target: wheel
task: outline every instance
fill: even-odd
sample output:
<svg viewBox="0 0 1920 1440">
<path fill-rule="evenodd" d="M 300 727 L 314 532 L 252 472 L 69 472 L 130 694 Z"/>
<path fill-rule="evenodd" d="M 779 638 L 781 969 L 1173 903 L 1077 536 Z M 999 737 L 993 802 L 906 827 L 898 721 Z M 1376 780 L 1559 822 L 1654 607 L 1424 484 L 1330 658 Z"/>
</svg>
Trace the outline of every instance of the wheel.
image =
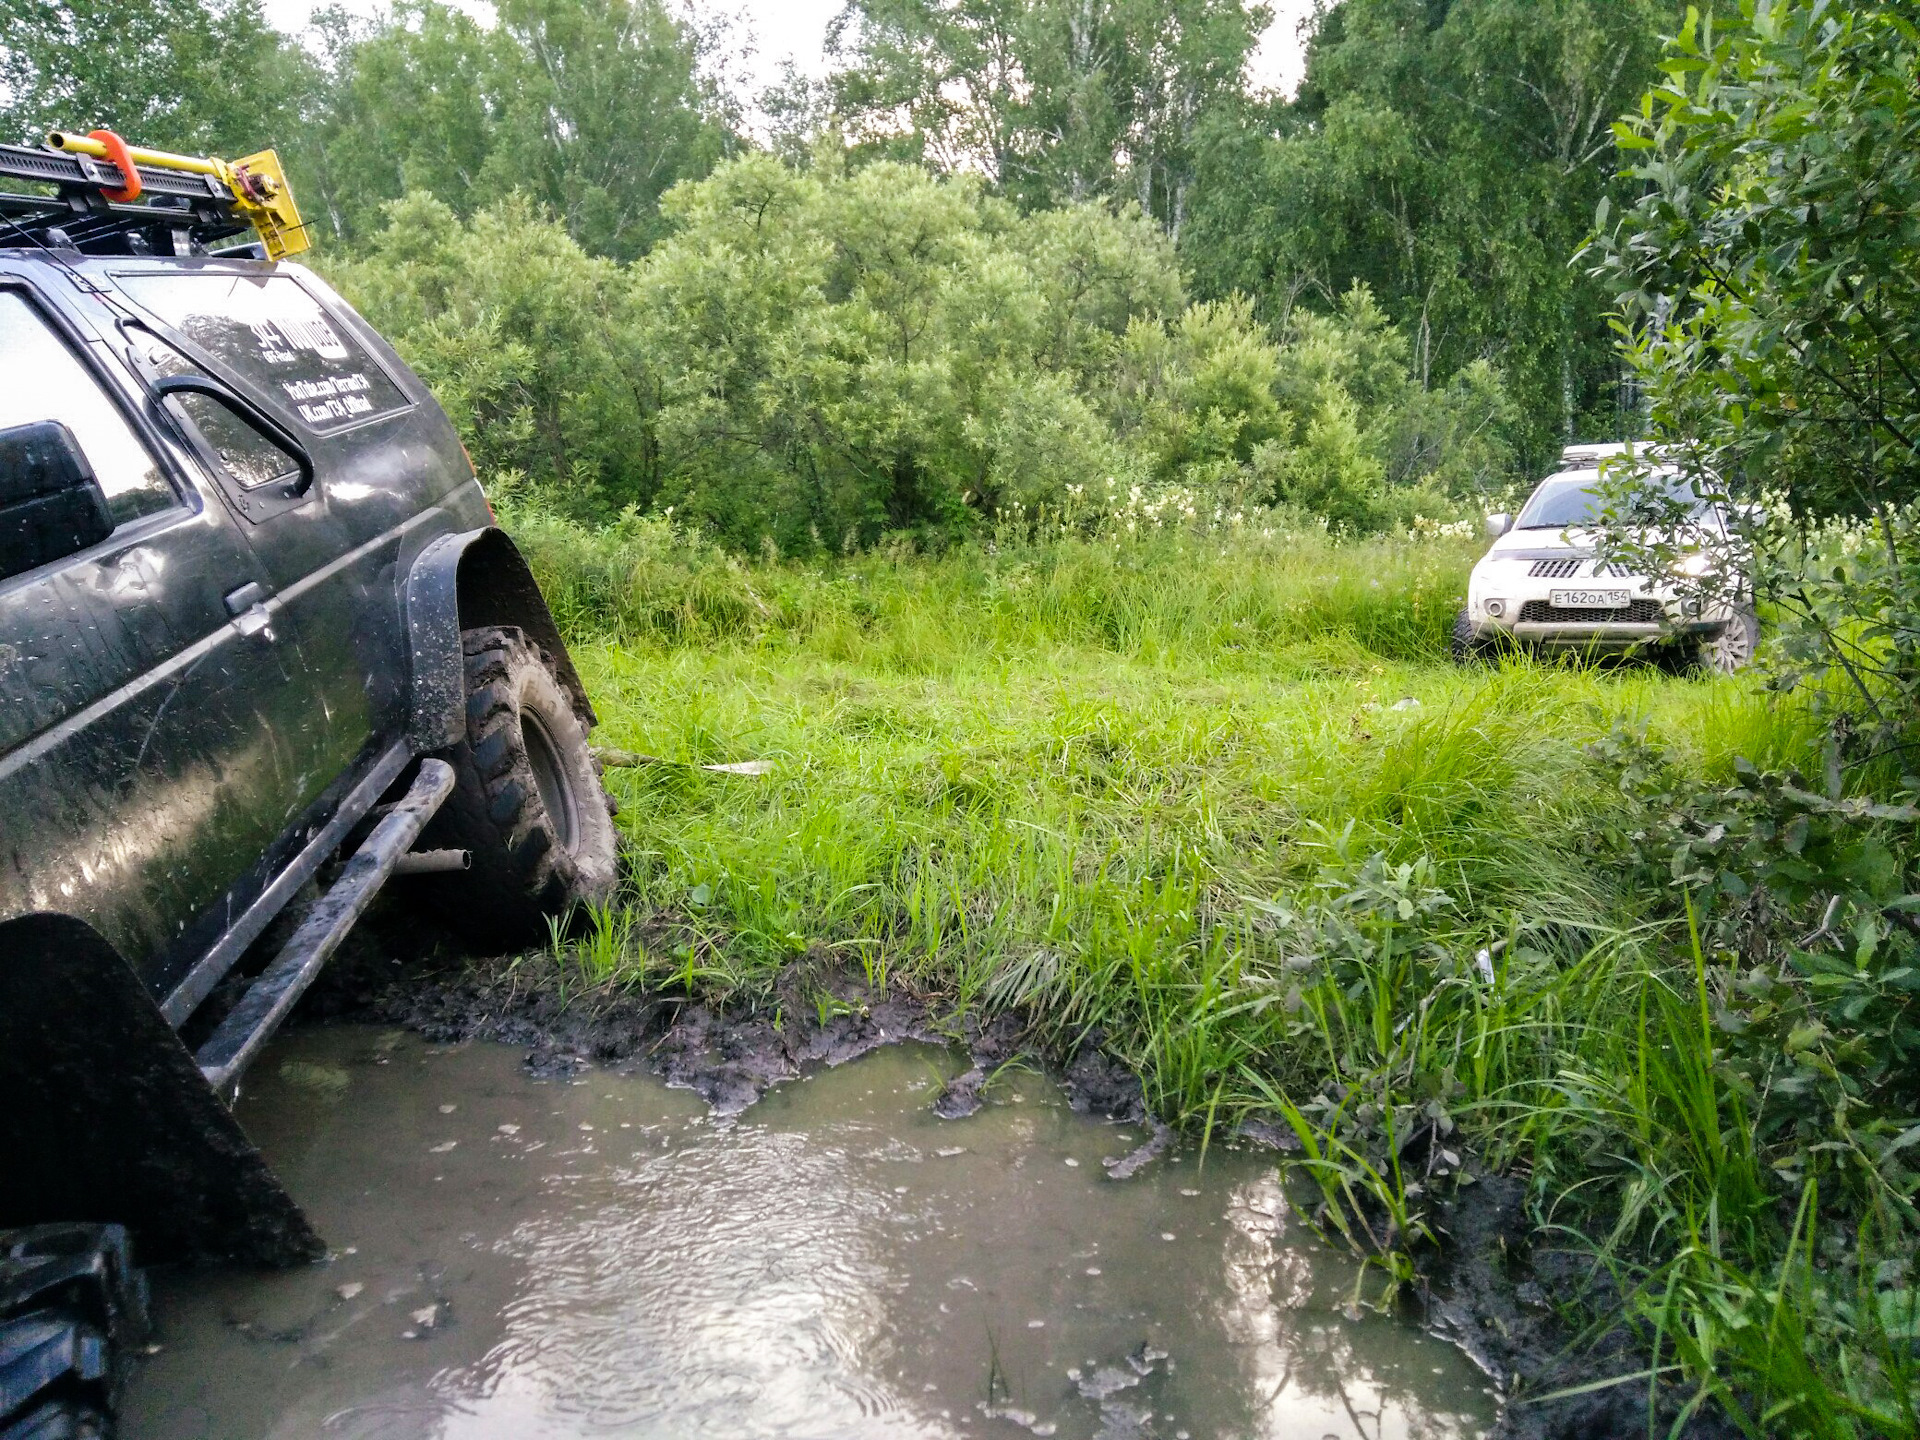
<svg viewBox="0 0 1920 1440">
<path fill-rule="evenodd" d="M 1700 643 L 1695 651 L 1695 663 L 1698 668 L 1731 674 L 1743 669 L 1753 660 L 1759 637 L 1758 615 L 1751 609 L 1739 609 L 1718 635 Z"/>
<path fill-rule="evenodd" d="M 1466 665 L 1485 660 L 1488 648 L 1486 642 L 1477 638 L 1472 625 L 1470 613 L 1465 607 L 1456 614 L 1451 633 L 1449 647 L 1451 657 L 1456 664 Z"/>
<path fill-rule="evenodd" d="M 545 654 L 516 627 L 483 627 L 462 632 L 467 688 L 467 737 L 443 756 L 455 769 L 455 786 L 419 842 L 421 849 L 465 849 L 471 853 L 470 870 L 420 877 L 419 882 L 454 925 L 476 943 L 497 948 L 538 942 L 548 936 L 548 922 L 578 904 L 605 901 L 617 879 L 617 853 L 611 806 L 587 742 L 587 730 Z"/>
<path fill-rule="evenodd" d="M 60 1223 L 0 1232 L 0 1440 L 63 1440 L 110 1435 L 112 1414 L 130 1368 L 134 1345 L 146 1337 L 148 1325 L 148 1295 L 144 1276 L 132 1266 L 127 1232 L 118 1225 Z"/>
</svg>

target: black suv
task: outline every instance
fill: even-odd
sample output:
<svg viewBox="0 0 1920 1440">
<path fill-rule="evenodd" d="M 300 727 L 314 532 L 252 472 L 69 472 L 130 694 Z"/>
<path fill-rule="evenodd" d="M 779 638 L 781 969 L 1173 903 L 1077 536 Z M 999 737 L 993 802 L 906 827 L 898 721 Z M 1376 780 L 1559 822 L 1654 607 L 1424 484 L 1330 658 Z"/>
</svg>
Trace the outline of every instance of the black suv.
<svg viewBox="0 0 1920 1440">
<path fill-rule="evenodd" d="M 416 376 L 328 286 L 297 265 L 208 250 L 247 226 L 214 183 L 178 199 L 166 166 L 143 167 L 145 203 L 101 182 L 126 174 L 78 163 L 45 195 L 0 197 L 0 1087 L 0 1329 L 0 1435 L 83 1432 L 111 1386 L 110 1342 L 141 1310 L 126 1234 L 143 1259 L 198 1255 L 283 1263 L 318 1254 L 321 1244 L 226 1109 L 242 1072 L 385 881 L 394 876 L 493 951 L 546 937 L 550 919 L 611 892 L 617 859 L 609 806 L 586 742 L 593 710 L 525 561 L 493 519 L 452 425 Z M 47 165 L 47 151 L 0 147 L 5 166 Z"/>
</svg>

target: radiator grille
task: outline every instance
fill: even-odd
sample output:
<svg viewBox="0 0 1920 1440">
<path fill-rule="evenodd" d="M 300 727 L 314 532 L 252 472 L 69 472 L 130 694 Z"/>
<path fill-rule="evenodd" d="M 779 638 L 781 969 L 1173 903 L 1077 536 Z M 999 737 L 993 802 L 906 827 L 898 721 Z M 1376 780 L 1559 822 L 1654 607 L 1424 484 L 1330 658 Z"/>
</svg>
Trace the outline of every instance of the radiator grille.
<svg viewBox="0 0 1920 1440">
<path fill-rule="evenodd" d="M 1520 623 L 1577 625 L 1606 624 L 1659 624 L 1665 619 L 1662 602 L 1652 599 L 1633 600 L 1626 608 L 1598 609 L 1559 607 L 1543 601 L 1528 601 L 1522 605 L 1518 619 Z"/>
<path fill-rule="evenodd" d="M 1580 562 L 1576 559 L 1546 559 L 1534 561 L 1528 574 L 1533 578 L 1567 578 L 1573 576 L 1579 568 Z"/>
</svg>

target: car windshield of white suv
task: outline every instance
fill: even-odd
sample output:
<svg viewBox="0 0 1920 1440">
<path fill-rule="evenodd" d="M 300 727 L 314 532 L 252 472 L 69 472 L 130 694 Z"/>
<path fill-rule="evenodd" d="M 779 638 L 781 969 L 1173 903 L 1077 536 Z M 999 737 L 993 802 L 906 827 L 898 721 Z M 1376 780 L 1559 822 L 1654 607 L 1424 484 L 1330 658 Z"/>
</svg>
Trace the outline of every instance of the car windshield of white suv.
<svg viewBox="0 0 1920 1440">
<path fill-rule="evenodd" d="M 1518 530 L 1552 530 L 1595 526 L 1607 502 L 1596 491 L 1600 477 L 1596 470 L 1584 470 L 1549 478 L 1541 483 L 1521 511 L 1514 528 Z M 1656 472 L 1655 477 L 1677 495 L 1686 483 L 1677 472 Z M 1708 502 L 1695 500 L 1694 518 L 1704 518 L 1709 510 Z"/>
</svg>

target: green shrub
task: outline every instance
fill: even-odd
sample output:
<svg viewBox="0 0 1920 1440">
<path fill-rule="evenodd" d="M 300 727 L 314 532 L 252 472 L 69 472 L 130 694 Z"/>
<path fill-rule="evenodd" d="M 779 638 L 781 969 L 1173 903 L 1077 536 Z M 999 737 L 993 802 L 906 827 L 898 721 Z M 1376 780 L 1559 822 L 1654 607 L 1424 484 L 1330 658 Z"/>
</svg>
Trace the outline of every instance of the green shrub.
<svg viewBox="0 0 1920 1440">
<path fill-rule="evenodd" d="M 522 198 L 511 196 L 463 223 L 440 201 L 417 193 L 386 207 L 387 224 L 361 256 L 329 262 L 325 271 L 415 368 L 449 412 L 481 473 L 514 470 L 565 481 L 574 488 L 643 500 L 658 484 L 641 357 L 626 316 L 623 274 L 612 262 L 587 256 L 559 226 Z"/>
<path fill-rule="evenodd" d="M 802 171 L 754 154 L 669 191 L 661 206 L 670 234 L 630 266 L 588 256 L 554 219 L 516 195 L 461 221 L 445 204 L 420 194 L 387 206 L 388 227 L 327 271 L 437 392 L 483 473 L 521 472 L 548 491 L 547 505 L 584 519 L 672 511 L 731 549 L 814 556 L 862 550 L 906 534 L 919 549 L 939 549 L 1017 515 L 1064 511 L 1074 495 L 1173 487 L 1195 492 L 1205 505 L 1282 504 L 1349 534 L 1377 533 L 1459 513 L 1463 499 L 1511 478 L 1500 377 L 1483 364 L 1433 394 L 1417 385 L 1407 343 L 1360 287 L 1330 320 L 1303 316 L 1276 340 L 1241 297 L 1188 306 L 1170 243 L 1137 213 L 1087 205 L 1022 217 L 976 182 L 893 163 Z"/>
</svg>

